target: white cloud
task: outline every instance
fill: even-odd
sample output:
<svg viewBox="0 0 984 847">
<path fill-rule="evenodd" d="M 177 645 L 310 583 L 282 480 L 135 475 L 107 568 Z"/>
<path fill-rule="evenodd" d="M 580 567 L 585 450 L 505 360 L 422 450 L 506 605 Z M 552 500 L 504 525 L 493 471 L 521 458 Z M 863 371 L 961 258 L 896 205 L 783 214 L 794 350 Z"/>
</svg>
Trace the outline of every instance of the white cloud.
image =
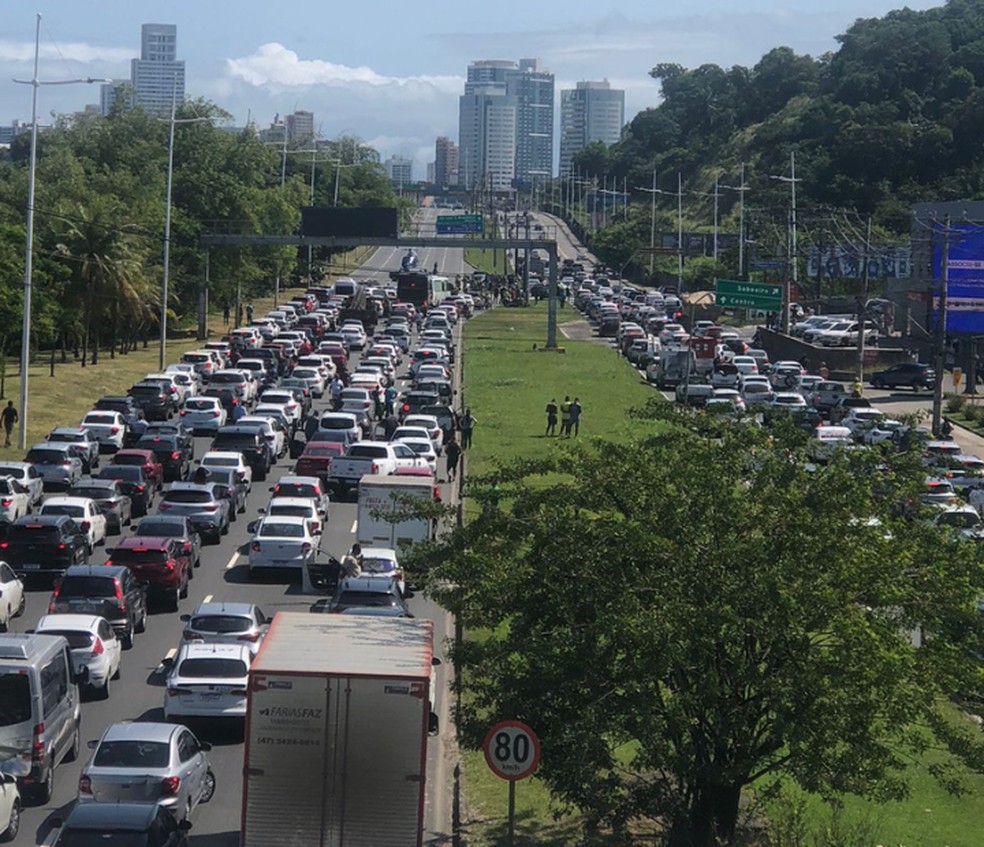
<svg viewBox="0 0 984 847">
<path fill-rule="evenodd" d="M 45 60 L 59 60 L 86 63 L 119 63 L 129 61 L 134 55 L 133 49 L 94 46 L 83 42 L 53 43 L 42 42 L 40 46 L 40 57 Z M 0 39 L 0 62 L 33 62 L 35 47 L 34 42 L 14 42 Z"/>
<path fill-rule="evenodd" d="M 260 45 L 251 55 L 226 60 L 227 72 L 253 86 L 271 86 L 294 88 L 318 85 L 341 86 L 367 86 L 376 87 L 399 86 L 403 93 L 425 98 L 434 94 L 460 93 L 463 83 L 462 77 L 417 75 L 405 77 L 392 77 L 383 75 L 366 66 L 352 67 L 318 59 L 301 59 L 297 53 L 276 42 Z"/>
</svg>

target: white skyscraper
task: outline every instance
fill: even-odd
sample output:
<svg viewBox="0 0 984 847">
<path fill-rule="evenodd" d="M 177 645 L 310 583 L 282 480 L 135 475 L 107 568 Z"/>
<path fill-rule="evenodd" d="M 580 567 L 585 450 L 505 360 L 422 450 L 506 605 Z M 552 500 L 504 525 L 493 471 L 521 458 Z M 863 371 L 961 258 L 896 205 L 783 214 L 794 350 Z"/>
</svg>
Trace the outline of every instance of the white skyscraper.
<svg viewBox="0 0 984 847">
<path fill-rule="evenodd" d="M 399 155 L 392 155 L 384 163 L 385 170 L 390 181 L 394 186 L 401 187 L 412 183 L 413 160 Z"/>
<path fill-rule="evenodd" d="M 185 62 L 176 58 L 176 26 L 167 24 L 143 24 L 141 30 L 141 58 L 131 60 L 131 84 L 133 88 L 133 104 L 148 111 L 165 114 L 170 112 L 173 102 L 182 103 L 185 95 Z"/>
<path fill-rule="evenodd" d="M 466 93 L 459 98 L 459 180 L 467 189 L 484 188 L 496 191 L 510 190 L 515 175 L 516 99 L 506 95 L 505 85 L 466 83 Z"/>
<path fill-rule="evenodd" d="M 507 94 L 516 98 L 516 134 L 515 175 L 518 180 L 526 182 L 552 177 L 553 169 L 554 108 L 554 75 L 544 68 L 537 59 L 520 59 L 518 69 L 505 71 Z"/>
<path fill-rule="evenodd" d="M 575 90 L 561 90 L 560 175 L 569 174 L 574 155 L 589 144 L 596 141 L 612 144 L 619 140 L 624 122 L 624 91 L 611 88 L 607 80 L 598 82 L 578 82 Z"/>
</svg>

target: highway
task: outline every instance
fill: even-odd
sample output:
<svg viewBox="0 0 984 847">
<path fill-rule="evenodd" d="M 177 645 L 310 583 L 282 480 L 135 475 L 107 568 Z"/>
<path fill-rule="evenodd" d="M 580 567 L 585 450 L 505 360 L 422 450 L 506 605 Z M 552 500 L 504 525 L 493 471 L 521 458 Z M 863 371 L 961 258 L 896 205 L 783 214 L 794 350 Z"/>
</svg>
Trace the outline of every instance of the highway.
<svg viewBox="0 0 984 847">
<path fill-rule="evenodd" d="M 158 611 L 150 616 L 146 632 L 136 637 L 134 647 L 124 654 L 120 681 L 115 683 L 108 701 L 88 701 L 83 702 L 82 751 L 78 761 L 57 768 L 53 801 L 46 806 L 24 808 L 18 844 L 41 844 L 52 841 L 51 817 L 65 817 L 75 799 L 78 775 L 89 754 L 86 741 L 97 738 L 109 724 L 124 720 L 162 720 L 163 674 L 160 662 L 178 647 L 183 626 L 178 615 L 188 613 L 203 599 L 255 602 L 269 616 L 281 610 L 306 611 L 316 597 L 302 594 L 299 584 L 288 584 L 285 578 L 250 582 L 245 564 L 248 547 L 247 522 L 255 518 L 279 476 L 290 471 L 291 461 L 281 458 L 265 483 L 254 483 L 245 512 L 218 545 L 203 547 L 202 561 L 178 614 Z M 236 847 L 239 842 L 243 755 L 241 732 L 229 727 L 195 726 L 196 733 L 214 745 L 209 755 L 218 783 L 213 801 L 195 811 L 188 843 L 194 847 Z M 437 709 L 441 719 L 441 735 L 430 740 L 428 754 L 428 782 L 425 840 L 432 844 L 450 840 L 450 778 L 448 770 L 453 744 L 447 694 L 451 673 L 450 662 L 437 668 Z M 333 502 L 322 544 L 322 553 L 340 558 L 356 538 L 356 505 L 351 502 Z M 447 613 L 419 594 L 408 602 L 416 617 L 434 619 L 436 655 L 443 657 L 446 638 L 450 635 Z M 11 632 L 26 632 L 45 612 L 51 589 L 37 587 L 29 591 L 26 614 L 11 622 Z M 401 251 L 381 247 L 366 264 L 366 270 L 354 273 L 355 278 L 387 277 L 388 270 L 398 269 Z M 434 260 L 449 274 L 465 272 L 461 250 L 422 251 L 422 265 L 433 267 Z M 195 454 L 198 458 L 208 449 L 210 438 L 195 438 Z M 448 503 L 453 493 L 449 484 L 442 484 L 442 497 Z M 98 547 L 89 561 L 102 562 L 105 550 Z M 298 774 L 298 792 L 306 790 L 305 776 Z M 327 399 L 316 401 L 316 409 L 327 409 Z M 406 362 L 397 375 L 406 376 Z M 110 549 L 119 535 L 108 539 Z M 381 798 L 381 810 L 385 810 L 385 798 Z M 439 466 L 444 479 L 443 458 Z"/>
</svg>

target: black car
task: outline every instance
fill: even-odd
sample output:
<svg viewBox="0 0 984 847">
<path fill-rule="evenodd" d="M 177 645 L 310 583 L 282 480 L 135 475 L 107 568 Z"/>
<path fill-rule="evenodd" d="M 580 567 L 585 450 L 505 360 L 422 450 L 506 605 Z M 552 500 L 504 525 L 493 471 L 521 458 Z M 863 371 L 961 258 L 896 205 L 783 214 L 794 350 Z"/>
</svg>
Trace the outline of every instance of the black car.
<svg viewBox="0 0 984 847">
<path fill-rule="evenodd" d="M 148 479 L 142 466 L 118 465 L 111 465 L 101 468 L 96 478 L 106 480 L 114 480 L 118 482 L 123 492 L 131 498 L 132 506 L 132 515 L 137 516 L 145 515 L 149 510 L 153 502 L 153 483 Z"/>
<path fill-rule="evenodd" d="M 72 487 L 66 492 L 66 496 L 83 497 L 93 500 L 107 520 L 107 534 L 118 534 L 122 531 L 122 527 L 131 523 L 133 512 L 132 500 L 123 490 L 120 484 L 116 480 L 91 479 L 81 481 Z"/>
<path fill-rule="evenodd" d="M 147 616 L 146 591 L 126 566 L 87 565 L 71 566 L 56 583 L 48 608 L 48 614 L 73 613 L 97 615 L 106 619 L 112 626 L 124 650 L 132 647 L 134 634 L 145 631 Z"/>
<path fill-rule="evenodd" d="M 185 480 L 190 467 L 190 459 L 187 448 L 180 443 L 180 436 L 156 433 L 152 435 L 148 432 L 134 445 L 134 449 L 149 450 L 162 465 L 164 481 Z"/>
<path fill-rule="evenodd" d="M 88 535 L 74 519 L 63 515 L 36 515 L 21 517 L 10 526 L 3 542 L 0 542 L 0 555 L 21 577 L 37 575 L 60 576 L 71 566 L 85 563 L 87 557 Z"/>
<path fill-rule="evenodd" d="M 129 389 L 128 394 L 143 412 L 147 420 L 168 420 L 175 409 L 175 404 L 169 391 L 160 383 L 146 382 L 148 383 L 138 383 Z"/>
<path fill-rule="evenodd" d="M 377 613 L 403 617 L 413 617 L 406 604 L 406 599 L 413 596 L 410 591 L 405 595 L 401 593 L 398 581 L 388 578 L 369 575 L 363 575 L 358 577 L 343 577 L 338 580 L 333 596 L 330 600 L 317 601 L 310 610 L 317 613 L 345 614 L 357 609 L 376 609 Z"/>
<path fill-rule="evenodd" d="M 193 567 L 199 567 L 201 563 L 202 538 L 187 517 L 159 514 L 145 516 L 134 529 L 135 537 L 172 538 L 179 540 L 184 546 L 184 551 L 190 556 Z"/>
<path fill-rule="evenodd" d="M 178 822 L 175 816 L 164 807 L 153 803 L 81 803 L 74 806 L 64 822 L 57 818 L 51 821 L 52 826 L 59 831 L 53 847 L 105 847 L 109 845 L 126 845 L 130 847 L 187 847 L 186 831 L 192 826 L 189 820 Z"/>
<path fill-rule="evenodd" d="M 421 390 L 411 390 L 405 394 L 399 405 L 398 416 L 400 420 L 410 414 L 416 414 L 421 413 L 424 408 L 443 404 L 441 397 L 436 391 L 430 390 L 425 391 Z"/>
<path fill-rule="evenodd" d="M 922 388 L 934 388 L 936 376 L 934 369 L 928 364 L 907 362 L 894 365 L 883 371 L 873 373 L 870 378 L 870 383 L 873 388 L 877 389 L 907 387 L 917 391 Z"/>
<path fill-rule="evenodd" d="M 242 453 L 245 461 L 252 468 L 254 481 L 264 481 L 273 463 L 273 459 L 271 447 L 261 433 L 257 429 L 232 425 L 220 428 L 213 441 L 210 450 L 217 451 L 236 451 Z"/>
</svg>

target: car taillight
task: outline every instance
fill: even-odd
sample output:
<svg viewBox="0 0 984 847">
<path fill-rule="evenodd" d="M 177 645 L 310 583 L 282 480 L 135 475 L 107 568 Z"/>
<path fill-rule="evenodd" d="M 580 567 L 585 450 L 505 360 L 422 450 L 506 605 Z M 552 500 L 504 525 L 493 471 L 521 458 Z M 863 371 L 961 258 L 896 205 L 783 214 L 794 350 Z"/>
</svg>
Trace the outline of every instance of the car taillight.
<svg viewBox="0 0 984 847">
<path fill-rule="evenodd" d="M 234 688 L 236 689 L 231 689 L 229 693 L 235 695 L 242 696 L 246 696 L 248 690 L 244 688 Z"/>
<path fill-rule="evenodd" d="M 439 500 L 441 499 L 440 490 L 439 486 L 435 485 L 433 491 L 433 495 L 435 500 Z"/>
<path fill-rule="evenodd" d="M 218 504 L 208 504 L 203 506 L 202 507 L 202 511 L 209 512 L 215 512 L 218 508 Z"/>
<path fill-rule="evenodd" d="M 187 413 L 187 411 L 183 409 L 179 412 L 180 417 L 181 416 L 185 416 Z"/>
<path fill-rule="evenodd" d="M 78 790 L 79 794 L 91 795 L 91 781 L 90 777 L 86 775 L 82 775 L 79 779 L 78 784 Z"/>
<path fill-rule="evenodd" d="M 115 426 L 114 426 L 110 429 L 111 434 L 117 434 L 119 431 L 119 427 Z"/>
<path fill-rule="evenodd" d="M 92 657 L 104 654 L 104 647 L 103 643 L 101 639 L 97 637 L 93 646 L 92 653 L 91 652 Z"/>
<path fill-rule="evenodd" d="M 181 780 L 177 777 L 168 777 L 163 780 L 162 785 L 162 792 L 164 795 L 176 793 Z M 189 695 L 194 693 L 189 689 L 174 687 L 168 687 L 166 690 L 168 696 L 178 696 Z M 169 781 L 174 781 L 174 788 L 169 792 L 167 785 Z"/>
<path fill-rule="evenodd" d="M 145 487 L 143 484 L 138 484 L 135 489 L 139 492 L 143 492 Z"/>
<path fill-rule="evenodd" d="M 4 507 L 8 507 L 13 504 L 12 503 L 12 498 L 2 498 L 4 499 L 0 500 L 0 504 Z"/>
<path fill-rule="evenodd" d="M 220 417 L 221 413 L 221 412 L 217 410 L 213 410 L 211 414 L 212 414 L 213 417 Z"/>
<path fill-rule="evenodd" d="M 9 543 L 5 541 L 4 542 L 0 542 L 0 549 L 7 549 L 9 545 Z"/>
<path fill-rule="evenodd" d="M 158 511 L 161 512 L 167 511 L 171 506 L 166 502 L 162 501 L 158 507 Z"/>
<path fill-rule="evenodd" d="M 254 643 L 259 640 L 260 634 L 256 632 L 241 635 L 236 639 L 239 641 L 245 641 Z"/>
<path fill-rule="evenodd" d="M 379 467 L 378 463 L 374 462 L 373 462 L 371 466 L 371 472 L 374 474 L 378 473 L 379 469 Z"/>
<path fill-rule="evenodd" d="M 165 565 L 167 570 L 174 570 L 176 566 L 176 562 L 172 559 L 168 559 Z"/>
<path fill-rule="evenodd" d="M 39 723 L 34 726 L 33 731 L 32 754 L 32 760 L 40 762 L 44 760 L 45 756 L 45 745 L 41 737 L 45 729 L 44 723 Z"/>
<path fill-rule="evenodd" d="M 308 542 L 304 542 L 302 545 L 302 553 L 309 553 L 313 549 L 312 544 Z"/>
<path fill-rule="evenodd" d="M 258 541 L 253 541 L 251 545 L 251 552 L 260 552 L 261 546 Z"/>
<path fill-rule="evenodd" d="M 61 550 L 65 550 L 66 548 L 66 544 L 62 543 L 59 543 L 57 549 Z"/>
<path fill-rule="evenodd" d="M 180 453 L 176 451 L 175 451 L 171 453 L 170 457 L 172 460 L 176 460 L 180 459 Z"/>
</svg>

